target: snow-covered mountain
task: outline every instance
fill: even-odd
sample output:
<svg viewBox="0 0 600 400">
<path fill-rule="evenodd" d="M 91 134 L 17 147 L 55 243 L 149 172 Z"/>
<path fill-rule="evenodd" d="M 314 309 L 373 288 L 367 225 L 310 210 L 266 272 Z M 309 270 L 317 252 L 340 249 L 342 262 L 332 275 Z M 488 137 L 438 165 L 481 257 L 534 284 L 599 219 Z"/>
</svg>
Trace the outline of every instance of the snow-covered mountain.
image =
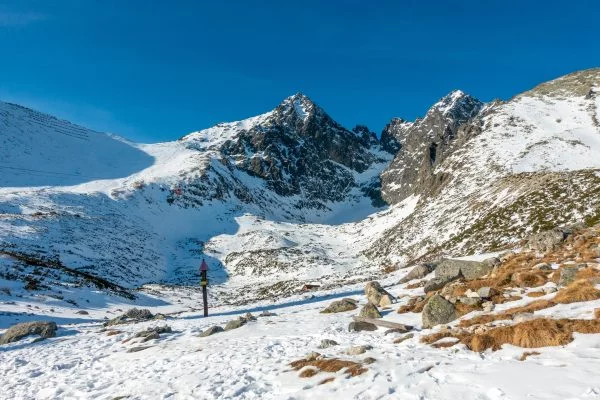
<svg viewBox="0 0 600 400">
<path fill-rule="evenodd" d="M 16 105 L 0 103 L 0 252 L 1 279 L 37 279 L 41 285 L 82 281 L 81 271 L 129 287 L 150 283 L 196 284 L 198 263 L 204 256 L 210 264 L 209 276 L 217 298 L 223 301 L 255 296 L 266 297 L 293 292 L 309 281 L 332 285 L 369 278 L 391 264 L 451 253 L 461 255 L 511 245 L 527 234 L 559 224 L 598 218 L 600 203 L 600 93 L 600 68 L 561 77 L 505 102 L 484 103 L 458 90 L 436 102 L 422 119 L 410 122 L 395 117 L 384 129 L 380 140 L 364 126 L 348 131 L 302 93 L 291 96 L 270 112 L 238 122 L 226 123 L 192 133 L 173 143 L 135 144 L 118 137 L 92 131 Z"/>
</svg>

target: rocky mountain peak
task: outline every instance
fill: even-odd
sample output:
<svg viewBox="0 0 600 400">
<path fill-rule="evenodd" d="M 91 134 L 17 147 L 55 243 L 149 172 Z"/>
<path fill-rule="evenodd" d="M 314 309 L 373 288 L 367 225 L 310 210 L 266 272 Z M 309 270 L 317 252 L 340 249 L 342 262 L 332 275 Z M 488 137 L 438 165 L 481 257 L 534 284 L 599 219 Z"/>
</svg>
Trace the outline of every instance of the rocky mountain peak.
<svg viewBox="0 0 600 400">
<path fill-rule="evenodd" d="M 305 122 L 313 115 L 323 112 L 310 98 L 302 93 L 299 92 L 284 99 L 275 110 L 275 112 L 289 118 L 298 119 Z"/>
</svg>

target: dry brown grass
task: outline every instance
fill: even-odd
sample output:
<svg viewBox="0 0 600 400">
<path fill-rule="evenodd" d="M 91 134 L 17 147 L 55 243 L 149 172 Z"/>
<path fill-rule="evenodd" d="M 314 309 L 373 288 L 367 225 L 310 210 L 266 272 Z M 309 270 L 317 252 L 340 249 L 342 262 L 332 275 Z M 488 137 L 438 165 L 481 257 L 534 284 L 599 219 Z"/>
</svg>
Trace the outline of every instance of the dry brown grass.
<svg viewBox="0 0 600 400">
<path fill-rule="evenodd" d="M 304 359 L 294 361 L 289 365 L 296 371 L 308 366 L 314 367 L 315 373 L 309 376 L 313 376 L 319 372 L 337 372 L 344 369 L 346 374 L 353 377 L 360 375 L 367 371 L 367 368 L 363 367 L 362 364 L 351 361 L 338 359 L 334 358 L 335 359 L 308 360 Z"/>
<path fill-rule="evenodd" d="M 418 297 L 414 297 L 410 298 L 407 304 L 399 307 L 397 311 L 399 314 L 411 312 L 416 313 L 422 312 L 423 309 L 429 299 L 433 293 L 429 293 L 423 300 L 418 300 Z"/>
<path fill-rule="evenodd" d="M 550 272 L 544 271 L 524 271 L 522 272 L 518 272 L 513 274 L 511 278 L 513 283 L 514 283 L 521 287 L 538 287 L 544 285 L 549 280 L 548 276 Z"/>
<path fill-rule="evenodd" d="M 307 378 L 311 377 L 315 375 L 320 371 L 315 368 L 308 368 L 306 369 L 305 369 L 298 375 L 302 378 Z"/>
<path fill-rule="evenodd" d="M 592 267 L 586 267 L 588 268 L 583 268 L 577 272 L 576 277 L 577 280 L 584 279 L 591 279 L 595 278 L 600 277 L 600 270 L 597 269 Z"/>
<path fill-rule="evenodd" d="M 388 264 L 383 266 L 382 265 L 381 271 L 382 269 L 383 274 L 389 274 L 398 270 L 399 270 L 399 266 L 398 268 L 397 264 Z"/>
<path fill-rule="evenodd" d="M 330 377 L 328 378 L 327 378 L 323 380 L 318 383 L 320 385 L 326 384 L 334 381 L 335 379 L 335 377 Z"/>
<path fill-rule="evenodd" d="M 536 351 L 531 351 L 533 352 L 524 352 L 519 359 L 519 361 L 524 361 L 530 356 L 540 355 L 542 353 L 540 353 Z"/>
<path fill-rule="evenodd" d="M 596 289 L 592 283 L 587 280 L 577 280 L 566 287 L 558 291 L 553 300 L 554 302 L 562 304 L 595 300 L 600 299 L 600 290 Z"/>
<path fill-rule="evenodd" d="M 511 308 L 496 314 L 486 314 L 477 316 L 473 318 L 460 321 L 459 326 L 462 327 L 467 327 L 479 324 L 484 324 L 499 320 L 511 320 L 516 314 L 533 312 L 552 307 L 556 305 L 555 302 L 548 300 L 537 300 L 525 305 Z"/>
<path fill-rule="evenodd" d="M 426 281 L 420 281 L 418 282 L 406 285 L 405 289 L 414 289 L 422 287 L 424 287 L 426 283 Z"/>
<path fill-rule="evenodd" d="M 122 331 L 116 330 L 109 330 L 106 332 L 106 336 L 110 336 L 117 335 L 121 333 L 122 333 Z"/>
<path fill-rule="evenodd" d="M 600 319 L 600 308 L 596 308 L 594 311 L 594 314 L 595 318 Z"/>
<path fill-rule="evenodd" d="M 534 292 L 530 292 L 526 294 L 527 296 L 528 297 L 535 298 L 544 296 L 546 293 L 542 291 L 536 291 Z"/>
<path fill-rule="evenodd" d="M 508 296 L 510 297 L 505 297 L 501 294 L 492 297 L 492 302 L 495 304 L 501 304 L 514 301 L 520 300 L 523 298 L 520 296 L 514 295 Z"/>
<path fill-rule="evenodd" d="M 458 316 L 462 316 L 467 314 L 473 311 L 479 311 L 483 310 L 481 304 L 471 305 L 465 304 L 458 302 L 454 304 L 456 312 L 457 312 Z"/>
</svg>

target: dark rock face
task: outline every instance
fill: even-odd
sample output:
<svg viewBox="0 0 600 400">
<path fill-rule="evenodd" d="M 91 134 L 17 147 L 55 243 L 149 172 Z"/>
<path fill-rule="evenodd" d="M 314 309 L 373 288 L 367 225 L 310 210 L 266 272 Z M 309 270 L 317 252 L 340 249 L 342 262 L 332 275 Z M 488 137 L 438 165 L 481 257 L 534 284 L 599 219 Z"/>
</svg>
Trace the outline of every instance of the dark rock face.
<svg viewBox="0 0 600 400">
<path fill-rule="evenodd" d="M 375 134 L 363 126 L 358 126 L 350 131 L 341 126 L 307 97 L 301 94 L 297 94 L 283 101 L 262 123 L 239 132 L 235 139 L 226 141 L 220 150 L 224 157 L 232 162 L 238 168 L 254 176 L 264 179 L 271 190 L 282 196 L 290 196 L 304 193 L 310 201 L 342 201 L 350 189 L 356 185 L 352 171 L 362 173 L 378 160 L 370 148 L 379 144 Z"/>
<path fill-rule="evenodd" d="M 31 322 L 21 323 L 11 326 L 0 338 L 0 345 L 18 341 L 30 335 L 38 335 L 42 338 L 47 338 L 54 337 L 56 334 L 57 326 L 55 322 L 37 321 Z"/>
<path fill-rule="evenodd" d="M 443 183 L 446 178 L 442 173 L 435 174 L 435 167 L 449 155 L 456 139 L 474 134 L 477 129 L 477 125 L 469 126 L 462 126 L 476 117 L 483 107 L 483 103 L 476 99 L 459 91 L 454 91 L 443 98 L 431 108 L 423 119 L 419 119 L 413 123 L 407 123 L 401 120 L 392 120 L 384 130 L 381 141 L 383 146 L 393 152 L 397 148 L 398 152 L 390 166 L 381 174 L 383 199 L 390 204 L 399 202 L 413 194 L 421 194 L 433 191 Z"/>
</svg>

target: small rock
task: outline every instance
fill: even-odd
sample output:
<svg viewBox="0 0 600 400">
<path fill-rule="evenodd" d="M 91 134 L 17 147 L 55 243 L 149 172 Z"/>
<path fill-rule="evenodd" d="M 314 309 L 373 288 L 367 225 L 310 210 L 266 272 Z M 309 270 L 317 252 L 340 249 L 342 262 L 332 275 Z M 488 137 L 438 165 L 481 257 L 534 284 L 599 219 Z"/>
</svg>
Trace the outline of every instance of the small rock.
<svg viewBox="0 0 600 400">
<path fill-rule="evenodd" d="M 312 352 L 308 354 L 304 359 L 308 361 L 312 361 L 317 360 L 323 357 L 322 356 L 320 353 L 316 352 Z"/>
<path fill-rule="evenodd" d="M 246 321 L 242 318 L 238 318 L 233 320 L 232 320 L 227 323 L 224 329 L 226 331 L 237 329 L 244 325 Z"/>
<path fill-rule="evenodd" d="M 48 338 L 55 337 L 56 335 L 57 326 L 55 322 L 39 321 L 34 321 L 32 322 L 20 323 L 12 326 L 6 330 L 4 334 L 0 338 L 0 345 L 18 341 L 30 335 L 38 335 L 42 338 Z"/>
<path fill-rule="evenodd" d="M 244 317 L 246 321 L 256 321 L 257 319 L 252 314 L 248 312 L 245 316 L 246 317 Z"/>
<path fill-rule="evenodd" d="M 398 344 L 403 342 L 414 337 L 414 334 L 412 333 L 410 333 L 398 338 L 396 338 L 393 342 L 394 344 Z"/>
<path fill-rule="evenodd" d="M 542 262 L 543 263 L 539 263 L 534 266 L 533 267 L 534 270 L 548 271 L 552 270 L 551 266 L 549 264 Z"/>
<path fill-rule="evenodd" d="M 491 312 L 494 310 L 495 306 L 493 302 L 491 301 L 487 301 L 483 303 L 482 302 L 482 307 L 484 312 Z"/>
<path fill-rule="evenodd" d="M 406 329 L 396 328 L 392 328 L 387 330 L 384 332 L 384 336 L 385 335 L 397 333 L 405 333 L 406 331 Z"/>
<path fill-rule="evenodd" d="M 339 343 L 334 340 L 328 339 L 323 339 L 318 347 L 320 349 L 324 349 L 329 348 L 335 346 L 339 345 L 337 344 Z"/>
<path fill-rule="evenodd" d="M 89 312 L 85 310 L 80 310 L 76 312 L 76 314 L 83 315 L 89 315 Z"/>
<path fill-rule="evenodd" d="M 471 298 L 478 298 L 481 296 L 478 293 L 470 289 L 467 289 L 466 293 L 465 291 L 465 296 Z"/>
<path fill-rule="evenodd" d="M 347 299 L 343 299 L 341 300 L 335 301 L 330 304 L 327 308 L 321 311 L 321 313 L 335 313 L 348 311 L 353 310 L 354 310 L 358 307 L 354 301 L 348 301 Z"/>
<path fill-rule="evenodd" d="M 362 362 L 363 364 L 368 365 L 372 364 L 376 362 L 376 359 L 372 357 L 366 357 Z"/>
<path fill-rule="evenodd" d="M 368 350 L 372 349 L 372 346 L 366 345 L 357 345 L 359 346 L 354 346 L 350 347 L 344 351 L 344 354 L 349 355 L 359 355 L 364 353 Z"/>
<path fill-rule="evenodd" d="M 486 286 L 478 289 L 477 293 L 480 297 L 485 299 L 489 299 L 498 294 L 498 293 L 496 289 L 491 287 Z"/>
<path fill-rule="evenodd" d="M 482 301 L 483 300 L 479 297 L 464 297 L 464 296 L 459 298 L 460 303 L 471 306 L 475 306 L 481 303 Z"/>
<path fill-rule="evenodd" d="M 382 318 L 382 316 L 378 310 L 376 306 L 371 303 L 367 303 L 361 310 L 359 314 L 360 317 L 369 318 Z"/>
<path fill-rule="evenodd" d="M 422 279 L 430 273 L 435 269 L 435 264 L 419 264 L 412 269 L 409 273 L 398 282 L 400 284 L 408 282 L 415 279 Z"/>
<path fill-rule="evenodd" d="M 264 311 L 260 314 L 259 313 L 259 317 L 267 317 L 276 316 L 276 314 L 266 310 Z"/>
<path fill-rule="evenodd" d="M 377 330 L 377 326 L 371 323 L 366 322 L 362 322 L 354 321 L 349 324 L 348 330 L 351 332 L 368 331 L 373 331 Z"/>
<path fill-rule="evenodd" d="M 158 313 L 154 315 L 153 319 L 158 320 L 163 320 L 167 318 L 164 314 L 160 313 Z"/>
<path fill-rule="evenodd" d="M 573 282 L 575 279 L 577 272 L 582 268 L 578 265 L 576 266 L 562 267 L 560 271 L 559 283 L 557 284 L 560 286 L 566 286 Z"/>
<path fill-rule="evenodd" d="M 521 312 L 523 313 L 518 313 L 514 315 L 512 319 L 515 324 L 531 320 L 534 318 L 534 314 L 530 312 Z"/>
<path fill-rule="evenodd" d="M 216 333 L 223 332 L 224 330 L 222 327 L 218 326 L 214 326 L 210 328 L 200 334 L 199 337 L 206 337 L 212 335 Z"/>
<path fill-rule="evenodd" d="M 391 305 L 392 303 L 392 298 L 388 295 L 383 295 L 380 300 L 379 305 L 381 307 L 386 307 Z"/>
<path fill-rule="evenodd" d="M 138 347 L 133 347 L 128 349 L 127 352 L 128 353 L 138 352 L 149 348 L 154 347 L 155 346 L 136 346 Z"/>
<path fill-rule="evenodd" d="M 122 333 L 122 331 L 116 330 L 110 330 L 106 332 L 106 336 L 110 336 L 117 335 L 121 333 Z"/>
<path fill-rule="evenodd" d="M 458 317 L 454 305 L 436 293 L 429 299 L 422 312 L 422 322 L 423 328 L 430 328 L 436 325 L 448 323 L 454 320 Z"/>
<path fill-rule="evenodd" d="M 157 332 L 150 332 L 150 333 L 143 337 L 144 338 L 140 341 L 142 342 L 146 342 L 150 340 L 159 339 L 160 337 L 159 333 Z"/>
</svg>

